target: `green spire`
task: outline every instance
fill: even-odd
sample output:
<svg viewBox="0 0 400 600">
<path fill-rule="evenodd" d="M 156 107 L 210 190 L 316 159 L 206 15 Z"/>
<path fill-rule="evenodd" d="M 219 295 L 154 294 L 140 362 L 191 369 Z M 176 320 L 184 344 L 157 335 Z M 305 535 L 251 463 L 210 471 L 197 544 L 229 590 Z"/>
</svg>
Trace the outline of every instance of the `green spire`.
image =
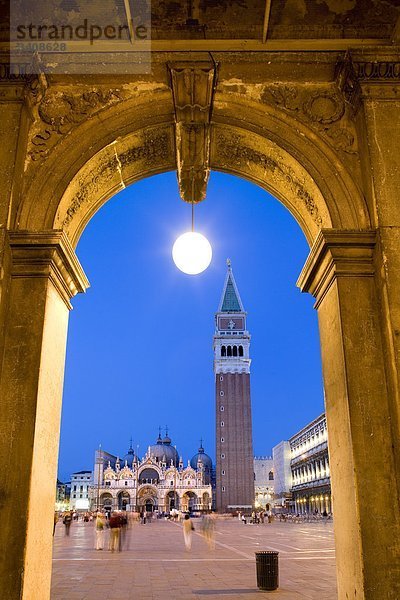
<svg viewBox="0 0 400 600">
<path fill-rule="evenodd" d="M 229 274 L 222 303 L 221 312 L 241 312 L 241 308 L 239 300 L 233 283 L 231 275 Z"/>
</svg>

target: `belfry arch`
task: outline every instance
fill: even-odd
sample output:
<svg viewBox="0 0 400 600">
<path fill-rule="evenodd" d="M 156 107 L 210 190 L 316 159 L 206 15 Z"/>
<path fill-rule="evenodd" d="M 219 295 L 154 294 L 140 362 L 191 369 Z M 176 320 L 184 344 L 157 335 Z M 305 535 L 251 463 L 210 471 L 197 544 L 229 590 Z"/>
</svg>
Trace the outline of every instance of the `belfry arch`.
<svg viewBox="0 0 400 600">
<path fill-rule="evenodd" d="M 400 287 L 397 255 L 400 219 L 396 206 L 398 175 L 385 168 L 382 147 L 388 152 L 387 129 L 377 127 L 373 103 L 382 91 L 364 87 L 358 99 L 349 90 L 363 86 L 342 53 L 326 59 L 316 77 L 312 61 L 301 59 L 303 70 L 299 78 L 283 60 L 276 59 L 278 76 L 269 74 L 267 60 L 245 55 L 258 76 L 252 79 L 238 58 L 221 56 L 209 127 L 209 168 L 243 177 L 271 192 L 287 207 L 299 223 L 310 245 L 310 255 L 297 282 L 302 290 L 314 294 L 318 312 L 330 447 L 339 599 L 398 599 L 399 515 L 399 458 L 398 334 L 400 318 L 395 303 Z M 69 82 L 55 79 L 32 91 L 24 78 L 8 81 L 10 125 L 4 164 L 9 177 L 0 182 L 7 205 L 2 214 L 1 244 L 2 290 L 0 310 L 2 463 L 8 474 L 4 481 L 1 540 L 4 549 L 1 567 L 2 597 L 46 600 L 49 596 L 53 515 L 53 489 L 55 485 L 65 350 L 70 299 L 89 284 L 74 251 L 82 231 L 98 208 L 122 188 L 142 178 L 179 168 L 177 161 L 176 111 L 164 56 L 157 59 L 151 77 L 126 81 L 116 78 L 91 84 L 79 79 L 72 89 Z M 382 103 L 380 117 L 387 120 L 398 100 L 394 92 L 390 108 Z M 400 141 L 400 126 L 392 118 L 391 137 Z M 353 88 L 342 83 L 355 76 Z M 15 529 L 15 514 L 19 514 L 21 526 Z M 16 158 L 12 168 L 8 162 L 11 155 Z"/>
</svg>

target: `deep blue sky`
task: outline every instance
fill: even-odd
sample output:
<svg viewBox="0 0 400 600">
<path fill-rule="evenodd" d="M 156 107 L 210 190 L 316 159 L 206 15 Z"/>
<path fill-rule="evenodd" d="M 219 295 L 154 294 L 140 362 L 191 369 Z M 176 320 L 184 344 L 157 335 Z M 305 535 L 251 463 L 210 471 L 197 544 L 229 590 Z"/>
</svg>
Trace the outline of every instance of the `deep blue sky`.
<svg viewBox="0 0 400 600">
<path fill-rule="evenodd" d="M 179 199 L 175 172 L 140 181 L 113 197 L 90 221 L 76 250 L 91 283 L 88 293 L 74 298 L 69 328 L 59 467 L 59 476 L 65 482 L 73 471 L 93 468 L 94 452 L 100 442 L 104 450 L 124 456 L 131 436 L 141 456 L 156 439 L 159 426 L 169 425 L 169 433 L 185 461 L 197 452 L 200 436 L 207 452 L 215 459 L 214 424 L 214 386 L 212 340 L 214 329 L 214 314 L 218 307 L 226 271 L 226 258 L 231 257 L 233 271 L 248 317 L 248 328 L 252 336 L 251 346 L 252 368 L 251 381 L 254 451 L 256 455 L 269 455 L 274 444 L 289 437 L 323 411 L 323 394 L 317 317 L 311 296 L 300 293 L 295 284 L 308 253 L 308 246 L 300 228 L 289 212 L 276 200 L 259 187 L 236 177 L 218 173 L 211 173 L 207 199 L 195 209 L 195 229 L 206 235 L 213 246 L 213 259 L 210 267 L 201 275 L 189 276 L 178 271 L 171 259 L 171 248 L 177 236 L 190 228 L 190 207 Z"/>
</svg>

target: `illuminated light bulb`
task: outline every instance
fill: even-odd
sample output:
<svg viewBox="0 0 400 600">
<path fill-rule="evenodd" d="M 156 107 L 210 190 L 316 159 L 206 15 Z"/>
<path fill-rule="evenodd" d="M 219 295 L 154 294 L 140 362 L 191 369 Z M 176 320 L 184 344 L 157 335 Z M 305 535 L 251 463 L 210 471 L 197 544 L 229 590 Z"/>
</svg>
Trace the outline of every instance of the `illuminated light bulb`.
<svg viewBox="0 0 400 600">
<path fill-rule="evenodd" d="M 174 262 L 178 269 L 187 274 L 194 275 L 201 273 L 209 266 L 212 258 L 212 249 L 208 240 L 202 234 L 191 231 L 185 233 L 178 237 L 173 246 L 172 255 Z"/>
</svg>

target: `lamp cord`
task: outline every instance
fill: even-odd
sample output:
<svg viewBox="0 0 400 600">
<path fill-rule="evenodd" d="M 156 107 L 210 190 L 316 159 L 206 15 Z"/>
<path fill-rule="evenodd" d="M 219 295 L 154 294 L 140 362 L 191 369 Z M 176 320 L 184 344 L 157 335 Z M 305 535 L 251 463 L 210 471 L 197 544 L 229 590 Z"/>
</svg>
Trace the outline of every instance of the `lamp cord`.
<svg viewBox="0 0 400 600">
<path fill-rule="evenodd" d="M 192 201 L 192 228 L 192 232 L 194 232 L 194 202 Z"/>
</svg>

